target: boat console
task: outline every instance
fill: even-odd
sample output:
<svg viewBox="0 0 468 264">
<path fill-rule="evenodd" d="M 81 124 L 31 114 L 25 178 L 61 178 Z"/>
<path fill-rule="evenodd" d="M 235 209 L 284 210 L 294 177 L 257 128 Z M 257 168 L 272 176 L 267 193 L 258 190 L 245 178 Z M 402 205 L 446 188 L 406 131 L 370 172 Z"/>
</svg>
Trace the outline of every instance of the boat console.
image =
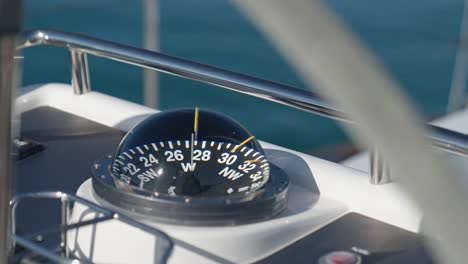
<svg viewBox="0 0 468 264">
<path fill-rule="evenodd" d="M 246 129 L 226 116 L 202 110 L 186 109 L 159 113 L 153 110 L 94 92 L 81 96 L 80 101 L 88 105 L 88 110 L 99 107 L 110 110 L 117 103 L 124 119 L 109 127 L 110 120 L 91 120 L 72 110 L 78 103 L 69 86 L 60 84 L 48 84 L 33 90 L 19 97 L 19 105 L 27 110 L 22 113 L 22 139 L 41 149 L 18 160 L 18 193 L 29 193 L 47 190 L 60 190 L 67 193 L 76 193 L 79 197 L 167 233 L 173 244 L 167 262 L 218 263 L 282 263 L 291 259 L 301 263 L 312 261 L 318 263 L 399 263 L 417 260 L 421 263 L 433 263 L 424 248 L 424 240 L 415 232 L 418 220 L 397 226 L 380 221 L 390 219 L 384 214 L 376 212 L 377 219 L 368 217 L 370 209 L 352 210 L 362 197 L 347 202 L 327 193 L 329 188 L 334 188 L 336 192 L 349 192 L 345 183 L 341 186 L 330 186 L 334 172 L 349 181 L 358 180 L 372 188 L 364 173 L 253 139 L 241 144 L 251 137 Z M 111 218 L 83 226 L 79 224 L 97 218 L 99 214 L 82 204 L 71 201 L 67 224 L 79 226 L 69 230 L 66 236 L 69 256 L 92 262 L 152 263 L 165 253 L 157 248 L 161 241 L 154 236 Z M 37 201 L 23 201 L 16 211 L 17 235 L 36 233 L 61 224 L 61 207 L 52 202 Z M 238 139 L 211 134 L 202 127 L 212 121 L 219 125 L 218 119 L 233 125 L 226 134 L 233 135 Z M 46 247 L 57 242 L 53 235 L 43 234 L 37 244 Z M 198 127 L 197 140 L 191 140 L 195 116 L 198 112 Z M 245 173 L 241 168 L 254 163 L 260 170 L 250 169 Z M 174 114 L 178 121 L 188 121 L 182 127 L 171 119 Z M 35 254 L 19 254 L 23 258 L 38 258 Z M 397 219 L 399 208 L 389 208 Z M 203 156 L 205 150 L 211 150 L 209 159 Z M 160 169 L 170 172 L 169 180 Z M 39 207 L 44 217 L 36 217 Z M 362 196 L 374 195 L 363 190 Z M 155 131 L 142 137 L 144 131 Z M 177 131 L 171 139 L 169 131 Z M 205 175 L 218 179 L 204 179 Z M 252 189 L 241 189 L 246 184 Z M 167 116 L 172 121 L 163 121 Z M 207 183 L 216 186 L 211 189 Z M 134 127 L 128 131 L 124 128 Z"/>
<path fill-rule="evenodd" d="M 346 116 L 307 91 L 160 54 L 83 36 L 53 31 L 34 31 L 25 35 L 19 47 L 50 45 L 68 48 L 72 55 L 72 85 L 48 84 L 25 88 L 26 92 L 17 98 L 16 106 L 21 115 L 21 138 L 15 142 L 19 154 L 16 161 L 18 178 L 17 196 L 12 200 L 12 257 L 15 262 L 41 261 L 97 263 L 314 263 L 344 264 L 361 263 L 435 263 L 420 233 L 422 212 L 396 182 L 372 185 L 367 173 L 258 140 L 248 129 L 225 113 L 219 113 L 200 108 L 176 109 L 162 112 L 90 90 L 86 55 L 91 54 L 193 79 L 341 120 L 349 120 Z M 434 126 L 432 137 L 437 148 L 461 155 L 467 154 L 466 136 Z"/>
</svg>

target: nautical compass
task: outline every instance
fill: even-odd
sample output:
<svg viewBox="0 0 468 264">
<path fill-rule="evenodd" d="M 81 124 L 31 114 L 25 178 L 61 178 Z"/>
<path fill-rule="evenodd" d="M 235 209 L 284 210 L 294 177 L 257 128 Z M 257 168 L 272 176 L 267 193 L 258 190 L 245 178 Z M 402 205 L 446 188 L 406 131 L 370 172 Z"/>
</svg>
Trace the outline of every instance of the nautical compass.
<svg viewBox="0 0 468 264">
<path fill-rule="evenodd" d="M 289 179 L 280 169 L 269 162 L 261 146 L 252 134 L 239 123 L 223 114 L 196 108 L 167 111 L 152 115 L 127 133 L 121 142 L 116 153 L 96 162 L 93 168 L 93 184 L 95 192 L 107 202 L 120 208 L 162 220 L 179 223 L 212 224 L 232 224 L 268 218 L 282 211 L 286 204 L 286 193 Z"/>
</svg>

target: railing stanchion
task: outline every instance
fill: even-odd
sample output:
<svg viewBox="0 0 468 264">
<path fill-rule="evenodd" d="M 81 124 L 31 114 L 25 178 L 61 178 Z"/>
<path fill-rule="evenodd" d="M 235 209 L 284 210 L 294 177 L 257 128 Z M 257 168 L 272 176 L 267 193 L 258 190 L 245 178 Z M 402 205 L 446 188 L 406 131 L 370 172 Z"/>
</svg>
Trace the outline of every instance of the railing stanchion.
<svg viewBox="0 0 468 264">
<path fill-rule="evenodd" d="M 72 84 L 73 90 L 76 95 L 81 95 L 87 93 L 91 91 L 89 76 L 89 72 L 87 58 L 87 54 L 83 52 L 74 49 L 70 49 L 71 65 Z"/>
<path fill-rule="evenodd" d="M 370 183 L 373 184 L 378 185 L 390 182 L 390 173 L 388 165 L 383 159 L 381 155 L 378 151 L 374 149 L 374 150 L 370 152 Z"/>
</svg>

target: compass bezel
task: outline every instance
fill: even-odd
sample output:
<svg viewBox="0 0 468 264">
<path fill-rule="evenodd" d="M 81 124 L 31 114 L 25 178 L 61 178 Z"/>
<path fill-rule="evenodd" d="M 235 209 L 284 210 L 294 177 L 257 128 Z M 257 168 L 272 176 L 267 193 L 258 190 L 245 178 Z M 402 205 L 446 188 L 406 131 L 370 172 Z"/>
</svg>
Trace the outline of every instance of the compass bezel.
<svg viewBox="0 0 468 264">
<path fill-rule="evenodd" d="M 173 196 L 165 194 L 152 195 L 148 192 L 137 188 L 126 183 L 113 176 L 112 171 L 113 154 L 110 154 L 94 163 L 92 170 L 92 183 L 94 192 L 100 201 L 118 210 L 122 210 L 128 213 L 162 222 L 174 224 L 201 225 L 234 225 L 253 222 L 268 219 L 280 213 L 286 208 L 289 180 L 284 171 L 270 162 L 270 178 L 263 188 L 246 194 L 229 195 L 218 197 L 207 197 Z"/>
</svg>

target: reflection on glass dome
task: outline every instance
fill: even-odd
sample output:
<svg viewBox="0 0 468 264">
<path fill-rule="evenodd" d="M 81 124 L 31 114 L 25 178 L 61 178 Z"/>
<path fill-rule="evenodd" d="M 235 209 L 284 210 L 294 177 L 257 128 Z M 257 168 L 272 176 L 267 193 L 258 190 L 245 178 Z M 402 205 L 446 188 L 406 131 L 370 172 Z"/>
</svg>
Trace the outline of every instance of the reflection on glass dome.
<svg viewBox="0 0 468 264">
<path fill-rule="evenodd" d="M 115 155 L 112 167 L 112 172 L 115 177 L 137 188 L 154 193 L 176 196 L 189 196 L 204 197 L 233 195 L 252 192 L 261 188 L 267 183 L 270 173 L 269 164 L 259 143 L 241 124 L 226 116 L 212 111 L 200 110 L 196 108 L 175 110 L 156 114 L 148 118 L 130 131 L 122 141 Z"/>
</svg>

